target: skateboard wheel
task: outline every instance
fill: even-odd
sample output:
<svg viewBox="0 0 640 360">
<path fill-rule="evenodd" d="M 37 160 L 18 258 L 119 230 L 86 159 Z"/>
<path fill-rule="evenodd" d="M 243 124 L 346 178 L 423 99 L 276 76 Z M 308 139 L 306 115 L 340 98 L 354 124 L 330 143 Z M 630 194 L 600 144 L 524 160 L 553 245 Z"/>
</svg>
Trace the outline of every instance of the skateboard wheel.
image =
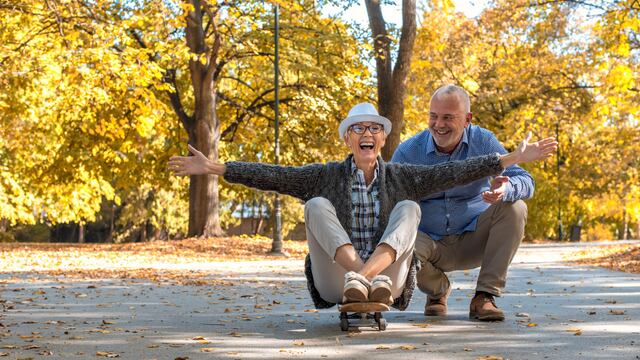
<svg viewBox="0 0 640 360">
<path fill-rule="evenodd" d="M 385 319 L 381 318 L 380 318 L 378 322 L 379 331 L 385 331 L 387 326 L 387 323 Z"/>
<path fill-rule="evenodd" d="M 349 323 L 348 318 L 344 317 L 341 317 L 340 322 L 342 332 L 343 331 L 348 331 L 349 329 Z"/>
</svg>

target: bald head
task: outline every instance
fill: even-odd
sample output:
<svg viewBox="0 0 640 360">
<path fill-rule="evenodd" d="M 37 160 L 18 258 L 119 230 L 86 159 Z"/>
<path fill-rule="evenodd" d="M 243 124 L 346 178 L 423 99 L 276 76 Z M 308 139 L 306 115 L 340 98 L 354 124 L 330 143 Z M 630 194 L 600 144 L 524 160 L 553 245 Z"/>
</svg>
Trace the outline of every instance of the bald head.
<svg viewBox="0 0 640 360">
<path fill-rule="evenodd" d="M 446 96 L 456 96 L 461 106 L 461 110 L 466 114 L 471 112 L 470 107 L 470 100 L 469 96 L 466 91 L 462 88 L 456 85 L 448 84 L 450 85 L 445 85 L 436 90 L 432 96 L 431 103 L 436 99 L 440 99 Z"/>
</svg>

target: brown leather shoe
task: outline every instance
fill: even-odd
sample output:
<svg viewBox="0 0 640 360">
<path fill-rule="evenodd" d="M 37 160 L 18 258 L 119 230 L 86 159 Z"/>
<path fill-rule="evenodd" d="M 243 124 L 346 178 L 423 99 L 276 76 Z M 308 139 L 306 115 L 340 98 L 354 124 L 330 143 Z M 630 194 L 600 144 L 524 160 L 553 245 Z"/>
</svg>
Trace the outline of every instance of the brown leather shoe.
<svg viewBox="0 0 640 360">
<path fill-rule="evenodd" d="M 470 306 L 470 310 L 469 317 L 472 319 L 476 319 L 482 321 L 504 321 L 505 317 L 504 312 L 496 306 L 496 304 L 493 295 L 482 292 L 476 294 L 472 300 Z"/>
<path fill-rule="evenodd" d="M 447 303 L 448 297 L 451 292 L 451 287 L 449 287 L 446 292 L 445 295 L 439 298 L 433 298 L 429 296 L 427 298 L 427 302 L 425 307 L 424 316 L 445 316 L 447 313 Z"/>
</svg>

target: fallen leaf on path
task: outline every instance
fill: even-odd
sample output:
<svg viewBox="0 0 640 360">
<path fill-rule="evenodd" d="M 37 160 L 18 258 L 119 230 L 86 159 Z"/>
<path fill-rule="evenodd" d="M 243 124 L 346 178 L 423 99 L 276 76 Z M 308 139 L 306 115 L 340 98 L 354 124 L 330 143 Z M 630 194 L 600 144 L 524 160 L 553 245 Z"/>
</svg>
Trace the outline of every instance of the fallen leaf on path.
<svg viewBox="0 0 640 360">
<path fill-rule="evenodd" d="M 519 317 L 525 317 L 530 318 L 530 316 L 528 313 L 520 312 L 519 312 L 514 316 Z"/>
<path fill-rule="evenodd" d="M 97 351 L 96 354 L 96 356 L 100 356 L 110 358 L 115 358 L 120 356 L 119 354 L 111 352 L 101 351 Z"/>
<path fill-rule="evenodd" d="M 504 360 L 504 358 L 500 356 L 494 355 L 485 355 L 487 356 L 477 357 L 476 360 Z"/>
<path fill-rule="evenodd" d="M 214 352 L 217 350 L 214 348 L 201 348 L 200 351 L 202 352 L 209 353 Z"/>
<path fill-rule="evenodd" d="M 575 336 L 579 336 L 582 335 L 582 330 L 578 328 L 571 328 L 573 329 L 568 329 L 565 331 L 574 333 Z"/>
<path fill-rule="evenodd" d="M 416 346 L 412 345 L 404 345 L 400 346 L 400 349 L 403 350 L 415 350 L 416 348 Z"/>
<path fill-rule="evenodd" d="M 539 325 L 536 323 L 530 323 L 526 326 L 531 327 L 536 327 Z"/>
<path fill-rule="evenodd" d="M 300 340 L 297 340 L 292 343 L 296 346 L 304 346 L 304 342 Z"/>
<path fill-rule="evenodd" d="M 378 345 L 376 348 L 376 350 L 386 350 L 390 349 L 390 347 L 386 345 Z"/>
<path fill-rule="evenodd" d="M 161 346 L 158 344 L 150 344 L 152 345 L 148 345 L 147 348 L 158 348 Z"/>
<path fill-rule="evenodd" d="M 319 311 L 316 309 L 307 309 L 305 310 L 303 311 L 305 312 L 312 313 L 316 313 Z"/>
<path fill-rule="evenodd" d="M 614 315 L 625 315 L 625 310 L 610 310 L 609 314 Z"/>
<path fill-rule="evenodd" d="M 469 348 L 464 348 L 465 353 L 466 352 L 470 352 L 474 350 L 470 348 Z"/>
<path fill-rule="evenodd" d="M 5 352 L 0 352 L 0 357 L 4 357 L 9 355 L 9 353 Z"/>
<path fill-rule="evenodd" d="M 196 336 L 191 339 L 193 340 L 206 340 L 204 336 Z"/>
<path fill-rule="evenodd" d="M 429 324 L 427 323 L 415 323 L 417 324 L 412 324 L 412 326 L 423 328 L 426 328 L 432 325 Z"/>
</svg>

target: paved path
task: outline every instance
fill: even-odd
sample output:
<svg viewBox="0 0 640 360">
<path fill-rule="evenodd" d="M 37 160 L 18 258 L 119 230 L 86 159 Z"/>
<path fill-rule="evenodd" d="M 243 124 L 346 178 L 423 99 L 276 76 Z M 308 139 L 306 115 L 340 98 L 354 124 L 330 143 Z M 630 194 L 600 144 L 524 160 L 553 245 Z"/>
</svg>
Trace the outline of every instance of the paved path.
<svg viewBox="0 0 640 360">
<path fill-rule="evenodd" d="M 562 262 L 562 255 L 579 247 L 596 245 L 583 243 L 576 245 L 526 245 L 521 248 L 510 271 L 508 293 L 497 302 L 507 312 L 507 321 L 500 323 L 470 322 L 467 313 L 477 271 L 452 273 L 454 291 L 450 300 L 450 314 L 443 318 L 425 318 L 422 314 L 425 297 L 417 292 L 408 311 L 385 313 L 390 326 L 385 333 L 369 330 L 347 333 L 340 331 L 337 310 L 333 309 L 314 312 L 302 273 L 302 262 L 286 260 L 246 263 L 214 263 L 199 265 L 223 281 L 214 286 L 186 286 L 161 284 L 145 281 L 111 279 L 91 282 L 60 278 L 46 278 L 22 274 L 0 274 L 0 316 L 0 353 L 7 353 L 6 359 L 100 359 L 97 353 L 127 359 L 192 359 L 331 358 L 386 359 L 397 356 L 407 359 L 476 359 L 491 355 L 506 359 L 640 359 L 640 276 L 595 268 L 568 266 Z"/>
</svg>

